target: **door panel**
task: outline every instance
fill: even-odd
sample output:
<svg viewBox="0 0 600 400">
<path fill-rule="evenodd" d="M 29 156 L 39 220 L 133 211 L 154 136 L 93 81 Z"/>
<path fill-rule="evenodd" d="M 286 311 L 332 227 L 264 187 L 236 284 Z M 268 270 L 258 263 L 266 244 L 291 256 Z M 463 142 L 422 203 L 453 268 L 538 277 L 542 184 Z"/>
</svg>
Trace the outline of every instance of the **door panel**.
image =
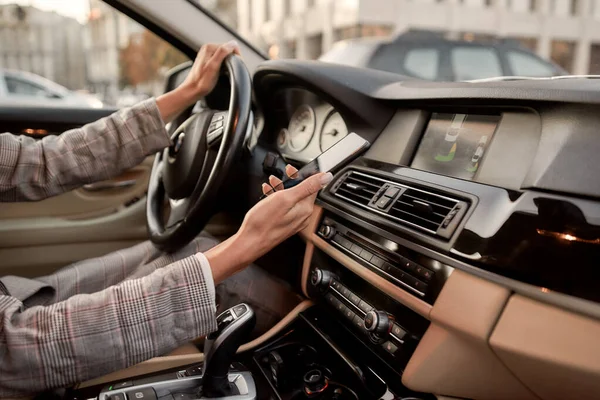
<svg viewBox="0 0 600 400">
<path fill-rule="evenodd" d="M 48 274 L 61 267 L 80 260 L 99 256 L 141 242 L 147 238 L 145 211 L 145 196 L 153 159 L 152 155 L 141 164 L 113 179 L 82 187 L 55 197 L 36 202 L 4 203 L 0 206 L 0 276 L 11 274 L 30 277 Z M 0 127 L 19 134 L 27 129 L 40 129 L 51 132 L 59 132 L 94 121 L 115 111 L 111 109 L 94 110 L 56 109 L 25 107 L 0 107 Z"/>
</svg>

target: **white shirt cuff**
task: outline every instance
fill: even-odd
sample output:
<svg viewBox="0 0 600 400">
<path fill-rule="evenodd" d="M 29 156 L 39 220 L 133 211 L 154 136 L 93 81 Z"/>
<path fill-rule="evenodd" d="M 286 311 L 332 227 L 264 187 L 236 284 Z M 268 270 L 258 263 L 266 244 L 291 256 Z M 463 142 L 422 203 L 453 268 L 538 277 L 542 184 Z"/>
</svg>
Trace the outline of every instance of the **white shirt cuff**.
<svg viewBox="0 0 600 400">
<path fill-rule="evenodd" d="M 210 296 L 214 304 L 216 304 L 216 299 L 214 279 L 212 274 L 212 270 L 209 262 L 205 255 L 200 252 L 195 254 L 195 257 L 199 260 L 201 267 L 203 276 L 205 277 L 207 287 L 209 292 L 209 296 Z"/>
</svg>

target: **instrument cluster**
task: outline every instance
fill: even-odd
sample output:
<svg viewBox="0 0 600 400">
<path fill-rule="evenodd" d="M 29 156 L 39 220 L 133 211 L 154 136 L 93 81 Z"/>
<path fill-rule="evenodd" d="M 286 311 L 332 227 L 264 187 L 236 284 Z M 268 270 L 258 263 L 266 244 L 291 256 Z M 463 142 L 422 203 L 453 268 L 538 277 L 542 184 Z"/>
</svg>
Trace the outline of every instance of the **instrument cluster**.
<svg viewBox="0 0 600 400">
<path fill-rule="evenodd" d="M 281 128 L 277 135 L 277 146 L 282 155 L 287 158 L 302 162 L 308 162 L 313 159 L 346 136 L 349 132 L 346 124 L 340 113 L 335 110 L 332 106 L 326 103 L 314 104 L 303 103 L 296 107 L 289 119 L 288 125 Z"/>
</svg>

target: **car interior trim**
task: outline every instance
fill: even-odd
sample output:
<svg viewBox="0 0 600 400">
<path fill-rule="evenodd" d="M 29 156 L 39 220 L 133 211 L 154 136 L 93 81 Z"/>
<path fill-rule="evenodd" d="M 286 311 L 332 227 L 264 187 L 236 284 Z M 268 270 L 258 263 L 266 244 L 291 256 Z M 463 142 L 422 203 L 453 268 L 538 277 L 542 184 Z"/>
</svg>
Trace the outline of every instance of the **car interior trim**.
<svg viewBox="0 0 600 400">
<path fill-rule="evenodd" d="M 391 233 L 375 226 L 366 221 L 344 211 L 337 207 L 318 200 L 318 204 L 324 209 L 339 215 L 348 220 L 358 225 L 364 226 L 382 236 L 387 237 L 405 247 L 437 260 L 449 266 L 508 288 L 515 292 L 527 297 L 546 303 L 550 304 L 594 318 L 600 318 L 600 304 L 568 295 L 549 290 L 542 290 L 543 288 L 525 283 L 490 272 L 473 266 L 460 260 L 451 257 Z M 328 243 L 317 237 L 322 242 L 331 247 Z"/>
<path fill-rule="evenodd" d="M 315 246 L 337 261 L 360 277 L 364 279 L 375 287 L 422 316 L 428 319 L 432 306 L 398 287 L 393 283 L 372 272 L 324 240 L 316 234 L 313 234 L 311 240 Z M 305 273 L 308 277 L 308 272 Z"/>
</svg>

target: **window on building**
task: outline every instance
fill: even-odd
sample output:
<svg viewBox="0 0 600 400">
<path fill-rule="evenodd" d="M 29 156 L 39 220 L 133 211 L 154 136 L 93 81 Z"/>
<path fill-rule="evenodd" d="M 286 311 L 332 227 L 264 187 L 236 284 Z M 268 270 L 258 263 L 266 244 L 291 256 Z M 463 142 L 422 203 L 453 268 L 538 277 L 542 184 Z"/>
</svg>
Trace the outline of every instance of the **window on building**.
<svg viewBox="0 0 600 400">
<path fill-rule="evenodd" d="M 9 94 L 22 96 L 41 97 L 50 97 L 52 94 L 42 87 L 31 82 L 25 80 L 10 76 L 4 76 L 7 90 Z"/>
<path fill-rule="evenodd" d="M 451 64 L 453 69 L 455 80 L 466 80 L 481 79 L 504 75 L 501 66 L 499 58 L 497 53 L 494 49 L 482 47 L 456 47 L 451 50 Z"/>
<path fill-rule="evenodd" d="M 518 51 L 507 51 L 506 57 L 513 74 L 519 76 L 542 77 L 552 76 L 555 75 L 555 71 L 553 67 L 547 63 L 539 59 L 532 55 Z"/>
</svg>

